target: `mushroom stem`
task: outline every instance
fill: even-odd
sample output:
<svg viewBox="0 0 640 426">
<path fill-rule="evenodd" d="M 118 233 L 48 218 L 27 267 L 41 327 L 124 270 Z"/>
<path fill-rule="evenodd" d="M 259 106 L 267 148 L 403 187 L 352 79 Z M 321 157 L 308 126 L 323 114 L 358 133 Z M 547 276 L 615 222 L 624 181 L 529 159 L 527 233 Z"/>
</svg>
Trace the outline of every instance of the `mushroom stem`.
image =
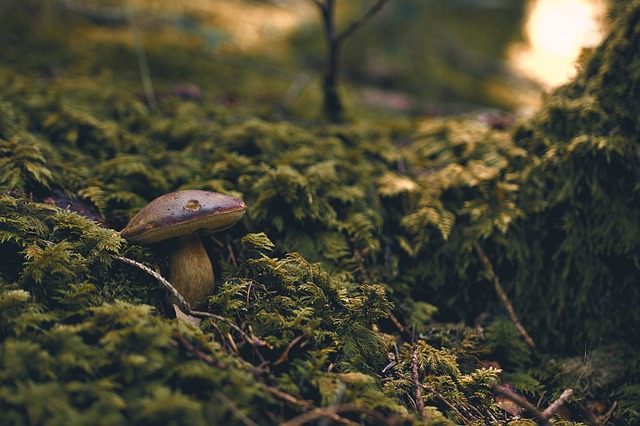
<svg viewBox="0 0 640 426">
<path fill-rule="evenodd" d="M 208 255 L 197 233 L 176 238 L 175 246 L 170 256 L 170 281 L 191 306 L 195 306 L 206 301 L 208 296 L 213 293 L 214 285 L 214 274 L 212 265 Z"/>
</svg>

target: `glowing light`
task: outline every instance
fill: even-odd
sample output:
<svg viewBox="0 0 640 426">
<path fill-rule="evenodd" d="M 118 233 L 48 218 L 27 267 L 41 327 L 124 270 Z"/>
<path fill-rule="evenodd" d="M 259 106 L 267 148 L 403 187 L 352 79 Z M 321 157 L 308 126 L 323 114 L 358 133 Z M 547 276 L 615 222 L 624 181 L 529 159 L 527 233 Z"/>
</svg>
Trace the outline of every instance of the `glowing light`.
<svg viewBox="0 0 640 426">
<path fill-rule="evenodd" d="M 526 25 L 525 32 L 529 43 L 513 45 L 509 56 L 517 68 L 548 86 L 554 86 L 562 83 L 572 76 L 575 70 L 575 62 L 582 48 L 596 46 L 602 38 L 601 18 L 606 8 L 605 0 L 536 0 L 531 2 Z"/>
</svg>

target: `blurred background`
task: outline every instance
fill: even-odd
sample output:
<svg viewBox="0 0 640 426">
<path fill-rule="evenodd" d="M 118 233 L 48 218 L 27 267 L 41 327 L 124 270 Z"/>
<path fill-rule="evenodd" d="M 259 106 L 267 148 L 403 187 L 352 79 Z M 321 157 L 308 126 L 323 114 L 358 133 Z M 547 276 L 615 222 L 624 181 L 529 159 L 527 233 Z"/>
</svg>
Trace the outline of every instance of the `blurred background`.
<svg viewBox="0 0 640 426">
<path fill-rule="evenodd" d="M 326 60 L 326 46 L 317 5 L 311 0 L 25 0 L 0 0 L 0 66 L 45 78 L 98 76 L 112 79 L 135 92 L 144 93 L 143 83 L 151 83 L 157 96 L 169 93 L 217 100 L 223 104 L 249 106 L 268 113 L 275 111 L 296 117 L 317 118 L 322 104 L 320 83 Z M 607 26 L 607 0 L 390 0 L 382 11 L 345 41 L 340 56 L 340 89 L 348 111 L 355 115 L 376 112 L 430 116 L 493 109 L 525 113 L 537 107 L 543 92 L 571 78 L 580 50 L 598 45 Z M 337 0 L 335 17 L 338 29 L 344 28 L 374 4 L 375 0 Z"/>
</svg>

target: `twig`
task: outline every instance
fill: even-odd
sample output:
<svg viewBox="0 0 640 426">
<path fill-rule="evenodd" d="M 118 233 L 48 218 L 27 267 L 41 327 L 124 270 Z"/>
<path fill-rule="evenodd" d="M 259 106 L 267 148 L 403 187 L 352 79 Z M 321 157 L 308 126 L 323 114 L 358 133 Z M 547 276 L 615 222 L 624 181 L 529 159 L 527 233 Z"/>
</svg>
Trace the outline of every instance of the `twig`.
<svg viewBox="0 0 640 426">
<path fill-rule="evenodd" d="M 337 417 L 336 409 L 340 404 L 347 388 L 344 382 L 341 381 L 337 383 L 335 393 L 335 397 L 333 401 L 327 409 L 327 415 L 321 420 L 317 422 L 317 426 L 328 426 L 331 421 L 335 422 L 336 421 L 335 417 Z M 357 425 L 351 421 L 347 421 L 351 424 Z"/>
<path fill-rule="evenodd" d="M 148 60 L 141 39 L 140 33 L 131 9 L 128 5 L 126 0 L 120 0 L 120 5 L 133 34 L 134 40 L 134 44 L 140 70 L 143 87 L 146 98 L 152 111 L 156 111 L 159 109 L 150 74 Z"/>
<path fill-rule="evenodd" d="M 511 303 L 508 298 L 495 272 L 490 260 L 478 243 L 474 241 L 474 247 L 479 258 L 486 269 L 488 277 L 493 283 L 496 292 L 503 306 L 506 310 L 512 322 L 514 323 L 526 342 L 530 347 L 535 355 L 538 352 L 534 341 L 520 322 Z"/>
<path fill-rule="evenodd" d="M 302 92 L 313 79 L 311 76 L 305 73 L 300 73 L 291 83 L 279 102 L 279 107 L 286 107 L 292 104 L 295 100 Z"/>
<path fill-rule="evenodd" d="M 207 354 L 190 343 L 184 336 L 177 332 L 175 332 L 172 337 L 173 337 L 175 344 L 181 346 L 191 354 L 197 359 L 204 362 L 209 365 L 217 367 L 222 369 L 223 367 Z"/>
<path fill-rule="evenodd" d="M 528 411 L 538 420 L 538 424 L 542 426 L 550 426 L 550 423 L 548 419 L 528 401 L 524 398 L 516 393 L 502 386 L 496 385 L 493 388 L 494 392 L 505 398 L 506 398 L 512 401 L 522 408 Z"/>
<path fill-rule="evenodd" d="M 228 397 L 218 390 L 213 391 L 213 393 L 232 413 L 243 425 L 248 426 L 258 426 L 257 423 L 252 420 L 237 407 Z"/>
<path fill-rule="evenodd" d="M 223 369 L 225 367 L 217 362 L 207 354 L 190 343 L 184 336 L 177 332 L 173 334 L 173 336 L 175 345 L 181 346 L 197 359 L 204 362 L 208 365 Z M 271 386 L 263 384 L 264 389 L 272 395 L 293 405 L 305 408 L 310 408 L 313 406 L 310 402 L 302 400 L 292 395 Z M 225 395 L 221 395 L 215 394 L 245 425 L 251 425 L 255 424 L 252 420 L 232 408 L 228 403 L 233 404 Z"/>
<path fill-rule="evenodd" d="M 172 294 L 176 299 L 181 308 L 187 312 L 191 311 L 190 305 L 172 284 L 168 280 L 158 273 L 147 266 L 136 261 L 122 256 L 113 255 L 114 258 L 120 261 L 136 267 L 142 270 L 155 278 L 162 284 L 169 289 Z"/>
<path fill-rule="evenodd" d="M 245 341 L 251 345 L 255 346 L 256 339 L 249 336 L 238 326 L 234 323 L 226 318 L 212 313 L 193 310 L 190 305 L 172 284 L 164 277 L 147 266 L 136 261 L 122 256 L 113 255 L 114 258 L 120 261 L 136 267 L 142 270 L 155 278 L 168 289 L 176 299 L 180 307 L 186 313 L 194 316 L 213 319 L 224 322 L 240 334 Z"/>
<path fill-rule="evenodd" d="M 215 319 L 224 322 L 239 333 L 243 338 L 247 342 L 253 345 L 255 341 L 245 333 L 241 328 L 231 321 L 226 318 L 219 315 L 208 312 L 192 310 L 189 310 L 188 313 L 195 316 L 199 317 Z"/>
<path fill-rule="evenodd" d="M 300 426 L 311 422 L 319 418 L 328 417 L 334 421 L 338 421 L 342 423 L 355 425 L 358 424 L 353 422 L 338 415 L 337 413 L 344 412 L 352 412 L 364 414 L 374 418 L 379 422 L 387 425 L 392 424 L 388 419 L 369 409 L 355 406 L 343 404 L 331 407 L 319 407 L 311 410 L 280 424 L 280 426 Z"/>
<path fill-rule="evenodd" d="M 386 313 L 389 318 L 398 329 L 401 333 L 405 333 L 406 331 L 405 327 L 401 324 L 399 320 L 395 317 L 391 311 L 386 311 Z"/>
<path fill-rule="evenodd" d="M 273 362 L 273 365 L 276 366 L 288 360 L 288 356 L 291 350 L 298 342 L 304 338 L 305 338 L 305 334 L 301 334 L 294 339 L 289 343 L 287 347 L 277 360 Z"/>
<path fill-rule="evenodd" d="M 552 403 L 541 413 L 545 418 L 550 419 L 553 415 L 564 403 L 568 398 L 572 395 L 573 391 L 572 389 L 568 388 Z"/>
<path fill-rule="evenodd" d="M 467 419 L 456 407 L 445 398 L 440 393 L 430 386 L 422 384 L 422 388 L 429 392 L 433 393 L 435 395 L 446 405 L 453 411 L 467 424 L 471 424 L 471 420 Z M 471 414 L 467 412 L 471 417 Z M 462 408 L 467 411 L 464 407 Z"/>
<path fill-rule="evenodd" d="M 300 426 L 321 418 L 328 418 L 335 422 L 353 425 L 358 425 L 355 423 L 338 415 L 333 408 L 327 407 L 329 408 L 314 408 L 314 409 L 299 415 L 288 421 L 281 423 L 280 426 Z"/>
<path fill-rule="evenodd" d="M 412 368 L 412 377 L 415 390 L 416 408 L 420 416 L 421 420 L 426 421 L 425 410 L 424 402 L 422 396 L 422 388 L 420 384 L 419 378 L 418 355 L 418 346 L 414 344 L 413 351 L 411 360 Z"/>
<path fill-rule="evenodd" d="M 300 399 L 295 396 L 268 385 L 264 385 L 265 390 L 272 394 L 274 396 L 291 404 L 292 405 L 305 408 L 309 408 L 314 407 L 312 403 L 308 401 Z"/>
<path fill-rule="evenodd" d="M 350 25 L 338 34 L 336 38 L 339 43 L 344 39 L 350 36 L 361 27 L 381 10 L 389 0 L 377 0 L 372 6 L 359 17 L 356 20 L 352 21 Z"/>
<path fill-rule="evenodd" d="M 230 242 L 227 243 L 227 247 L 229 254 L 229 259 L 232 265 L 233 265 L 237 270 L 238 266 L 235 256 L 233 252 L 233 249 Z"/>
</svg>

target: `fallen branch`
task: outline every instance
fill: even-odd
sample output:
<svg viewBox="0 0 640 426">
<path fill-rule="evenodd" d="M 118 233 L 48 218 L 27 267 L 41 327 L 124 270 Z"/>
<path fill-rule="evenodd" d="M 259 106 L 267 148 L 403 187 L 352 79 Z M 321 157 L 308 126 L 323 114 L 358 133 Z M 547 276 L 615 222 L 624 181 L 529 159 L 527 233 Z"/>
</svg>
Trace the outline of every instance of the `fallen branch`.
<svg viewBox="0 0 640 426">
<path fill-rule="evenodd" d="M 523 397 L 505 387 L 497 385 L 493 387 L 494 392 L 505 398 L 510 400 L 522 408 L 526 410 L 536 418 L 538 425 L 543 426 L 551 426 L 552 424 L 549 420 L 553 415 L 573 393 L 573 389 L 566 389 L 557 400 L 550 404 L 548 408 L 541 413 L 539 410 Z"/>
<path fill-rule="evenodd" d="M 425 410 L 424 402 L 422 396 L 422 389 L 419 378 L 418 355 L 418 346 L 414 344 L 413 352 L 411 360 L 412 368 L 412 376 L 415 392 L 416 404 L 416 408 L 420 416 L 420 420 L 426 421 Z"/>
<path fill-rule="evenodd" d="M 534 406 L 527 400 L 523 397 L 516 393 L 502 386 L 497 385 L 492 387 L 495 393 L 513 402 L 522 408 L 526 410 L 531 414 L 537 419 L 537 423 L 541 426 L 551 426 L 551 424 L 547 418 Z"/>
<path fill-rule="evenodd" d="M 564 391 L 559 397 L 542 412 L 542 415 L 548 419 L 552 417 L 553 415 L 564 403 L 572 394 L 573 390 L 569 388 Z"/>
<path fill-rule="evenodd" d="M 520 322 L 511 303 L 508 298 L 494 270 L 492 263 L 486 254 L 477 242 L 474 242 L 474 248 L 479 258 L 486 270 L 488 278 L 493 282 L 495 290 L 503 306 L 506 310 L 512 322 L 514 323 L 526 342 L 530 347 L 535 355 L 538 352 L 534 341 Z"/>
</svg>

